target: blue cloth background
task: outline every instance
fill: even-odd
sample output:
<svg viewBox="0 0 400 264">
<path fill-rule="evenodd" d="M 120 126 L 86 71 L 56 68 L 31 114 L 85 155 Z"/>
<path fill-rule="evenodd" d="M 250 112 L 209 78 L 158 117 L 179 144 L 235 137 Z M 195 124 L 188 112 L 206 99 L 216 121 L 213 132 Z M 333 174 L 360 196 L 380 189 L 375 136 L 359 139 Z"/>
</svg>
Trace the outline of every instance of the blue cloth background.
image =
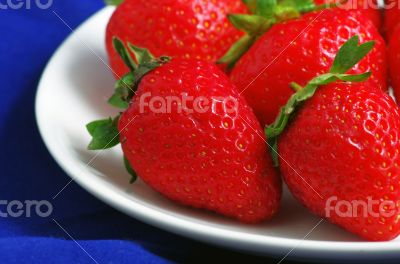
<svg viewBox="0 0 400 264">
<path fill-rule="evenodd" d="M 0 217 L 0 263 L 94 263 L 137 263 L 198 262 L 217 257 L 233 262 L 242 261 L 272 263 L 277 261 L 258 258 L 217 248 L 183 238 L 144 224 L 116 211 L 93 197 L 73 182 L 55 201 L 51 199 L 69 180 L 68 176 L 59 168 L 47 151 L 39 135 L 34 116 L 34 99 L 37 85 L 41 74 L 47 62 L 60 43 L 71 33 L 53 13 L 53 9 L 74 28 L 90 15 L 104 6 L 102 0 L 85 0 L 81 1 L 61 0 L 54 0 L 50 9 L 42 10 L 32 5 L 31 9 L 6 10 L 0 9 L 0 136 L 1 140 L 0 161 L 0 200 L 50 200 L 55 208 L 50 218 L 31 217 L 11 218 Z M 82 249 L 51 219 L 56 219 L 71 236 L 77 240 Z M 8 0 L 0 0 L 0 4 L 6 4 Z M 85 250 L 94 258 L 89 257 Z M 30 0 L 32 4 L 37 0 Z"/>
</svg>

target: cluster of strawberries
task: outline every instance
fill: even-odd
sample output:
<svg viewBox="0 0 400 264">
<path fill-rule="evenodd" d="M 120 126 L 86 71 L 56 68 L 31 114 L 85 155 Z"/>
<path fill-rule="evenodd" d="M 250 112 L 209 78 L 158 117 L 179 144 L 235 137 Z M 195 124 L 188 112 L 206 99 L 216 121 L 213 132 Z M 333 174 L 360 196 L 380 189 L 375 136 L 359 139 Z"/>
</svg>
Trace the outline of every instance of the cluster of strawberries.
<svg viewBox="0 0 400 264">
<path fill-rule="evenodd" d="M 256 223 L 270 218 L 278 211 L 282 190 L 281 175 L 295 198 L 312 212 L 344 228 L 369 240 L 391 240 L 400 233 L 400 110 L 388 93 L 388 79 L 391 80 L 395 95 L 400 96 L 400 23 L 400 8 L 397 0 L 388 1 L 385 23 L 381 23 L 381 9 L 370 1 L 287 0 L 125 0 L 116 9 L 108 24 L 106 44 L 112 68 L 118 80 L 109 103 L 123 111 L 116 117 L 92 122 L 86 126 L 92 137 L 89 150 L 109 148 L 121 143 L 127 170 L 131 173 L 134 181 L 137 176 L 161 194 L 184 205 L 206 209 L 249 223 Z M 369 203 L 367 207 L 348 208 L 354 201 Z M 385 32 L 389 45 L 389 58 L 387 62 L 387 45 L 380 32 Z M 387 77 L 388 65 L 391 78 Z"/>
</svg>

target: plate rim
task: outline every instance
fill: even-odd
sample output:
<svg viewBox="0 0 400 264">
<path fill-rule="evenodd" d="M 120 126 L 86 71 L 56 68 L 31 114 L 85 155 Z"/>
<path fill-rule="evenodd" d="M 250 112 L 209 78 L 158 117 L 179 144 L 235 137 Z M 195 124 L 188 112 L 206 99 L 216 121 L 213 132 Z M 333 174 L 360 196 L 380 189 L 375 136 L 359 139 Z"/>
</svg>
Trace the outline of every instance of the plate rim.
<svg viewBox="0 0 400 264">
<path fill-rule="evenodd" d="M 69 177 L 94 196 L 114 208 L 145 223 L 182 236 L 212 244 L 253 253 L 272 256 L 281 255 L 282 251 L 289 251 L 295 249 L 288 258 L 310 258 L 310 252 L 314 253 L 312 259 L 335 255 L 335 259 L 354 258 L 354 254 L 361 253 L 365 254 L 361 259 L 377 257 L 377 253 L 385 254 L 390 257 L 400 253 L 400 242 L 372 242 L 364 241 L 360 242 L 307 240 L 252 234 L 245 234 L 238 231 L 223 229 L 177 217 L 128 199 L 126 194 L 122 194 L 109 189 L 106 182 L 97 178 L 85 177 L 86 172 L 70 160 L 66 159 L 61 146 L 54 144 L 49 136 L 51 132 L 46 124 L 45 114 L 41 102 L 45 96 L 43 91 L 51 68 L 56 64 L 58 56 L 67 48 L 74 35 L 79 33 L 83 28 L 87 27 L 95 20 L 105 16 L 107 12 L 111 13 L 114 7 L 104 7 L 85 20 L 62 42 L 53 54 L 45 67 L 38 84 L 35 99 L 35 118 L 43 142 L 53 158 Z"/>
</svg>

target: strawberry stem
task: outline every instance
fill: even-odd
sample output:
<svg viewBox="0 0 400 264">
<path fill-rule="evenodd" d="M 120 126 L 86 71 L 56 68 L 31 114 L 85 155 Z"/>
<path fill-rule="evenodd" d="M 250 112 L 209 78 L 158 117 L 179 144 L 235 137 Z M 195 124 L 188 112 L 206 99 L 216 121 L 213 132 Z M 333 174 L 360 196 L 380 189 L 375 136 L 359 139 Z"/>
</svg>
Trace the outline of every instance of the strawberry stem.
<svg viewBox="0 0 400 264">
<path fill-rule="evenodd" d="M 300 85 L 294 82 L 293 81 L 290 85 L 291 88 L 296 92 L 300 91 L 300 90 L 304 88 Z"/>
</svg>

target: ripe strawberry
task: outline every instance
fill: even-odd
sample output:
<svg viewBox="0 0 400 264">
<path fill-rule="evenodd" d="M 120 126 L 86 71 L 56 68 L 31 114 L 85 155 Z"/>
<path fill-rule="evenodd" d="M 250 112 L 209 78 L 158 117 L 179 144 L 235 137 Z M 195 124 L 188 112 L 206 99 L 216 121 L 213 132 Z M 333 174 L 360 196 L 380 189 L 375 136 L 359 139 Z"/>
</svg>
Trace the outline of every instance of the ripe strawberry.
<svg viewBox="0 0 400 264">
<path fill-rule="evenodd" d="M 116 10 L 112 16 L 107 27 L 106 36 L 107 49 L 112 69 L 117 77 L 121 77 L 129 71 L 111 45 L 114 36 L 138 46 L 146 47 L 157 56 L 165 54 L 181 58 L 194 58 L 214 62 L 224 54 L 229 47 L 243 34 L 230 25 L 226 17 L 226 13 L 247 13 L 246 6 L 239 0 L 195 0 L 191 1 L 185 0 L 125 0 Z"/>
<path fill-rule="evenodd" d="M 384 29 L 386 37 L 389 40 L 394 31 L 396 27 L 400 22 L 400 10 L 399 1 L 397 0 L 386 0 L 385 6 L 384 21 Z"/>
<path fill-rule="evenodd" d="M 392 36 L 390 39 L 388 47 L 388 54 L 389 68 L 390 82 L 393 89 L 394 94 L 398 102 L 400 102 L 400 67 L 400 25 L 396 27 L 396 28 L 393 32 Z"/>
<path fill-rule="evenodd" d="M 298 18 L 307 13 L 319 11 L 327 9 L 338 9 L 351 12 L 358 11 L 361 18 L 360 23 L 369 22 L 376 26 L 379 31 L 381 27 L 381 13 L 378 7 L 377 0 L 351 0 L 347 1 L 327 0 L 313 0 L 291 1 L 248 0 L 243 0 L 246 4 L 251 14 L 229 14 L 228 17 L 230 21 L 236 28 L 246 33 L 235 43 L 231 47 L 218 62 L 227 65 L 229 71 L 234 65 L 249 49 L 256 41 L 274 25 Z"/>
<path fill-rule="evenodd" d="M 265 130 L 272 143 L 278 149 L 281 172 L 292 194 L 305 206 L 314 213 L 358 235 L 370 240 L 389 240 L 395 238 L 400 232 L 399 214 L 400 204 L 400 153 L 400 111 L 392 99 L 370 83 L 360 83 L 356 84 L 335 82 L 339 79 L 345 81 L 362 81 L 369 74 L 355 75 L 343 74 L 354 65 L 372 48 L 369 42 L 358 47 L 358 40 L 356 36 L 345 44 L 337 56 L 334 64 L 329 73 L 314 78 L 308 85 L 291 97 L 274 124 Z"/>
<path fill-rule="evenodd" d="M 337 8 L 305 14 L 300 18 L 275 25 L 256 42 L 250 49 L 238 62 L 231 72 L 231 80 L 245 96 L 247 100 L 262 124 L 270 124 L 276 116 L 280 108 L 294 91 L 287 85 L 293 80 L 303 85 L 317 74 L 322 72 L 326 72 L 331 64 L 338 49 L 348 38 L 356 34 L 360 35 L 361 41 L 376 40 L 376 44 L 373 51 L 360 62 L 357 66 L 352 69 L 351 73 L 358 73 L 371 70 L 373 74 L 367 82 L 382 90 L 387 90 L 386 77 L 386 69 L 385 44 L 377 30 L 359 10 L 348 11 Z"/>
<path fill-rule="evenodd" d="M 277 175 L 267 151 L 263 132 L 251 109 L 224 73 L 214 65 L 203 61 L 180 58 L 153 60 L 148 52 L 129 46 L 139 60 L 139 67 L 133 65 L 123 49 L 121 43 L 115 40 L 115 46 L 123 56 L 125 61 L 131 64 L 132 74 L 126 76 L 122 82 L 118 82 L 116 93 L 111 100 L 114 105 L 118 105 L 118 100 L 132 98 L 128 106 L 119 100 L 120 105 L 127 108 L 117 119 L 96 121 L 87 126 L 93 137 L 90 149 L 100 149 L 118 144 L 107 145 L 105 138 L 112 139 L 120 131 L 120 139 L 129 169 L 131 164 L 138 176 L 151 187 L 165 196 L 184 205 L 211 210 L 247 223 L 259 222 L 269 218 L 277 211 L 281 194 L 281 182 Z M 124 83 L 136 90 L 135 95 L 123 85 Z"/>
<path fill-rule="evenodd" d="M 358 10 L 363 13 L 364 16 L 369 18 L 373 23 L 376 27 L 378 29 L 380 29 L 382 24 L 381 19 L 381 14 L 377 0 L 356 0 L 342 1 L 345 3 L 339 3 L 338 0 L 314 0 L 314 2 L 318 5 L 329 3 L 338 4 L 338 8 L 344 9 L 347 10 Z"/>
</svg>

